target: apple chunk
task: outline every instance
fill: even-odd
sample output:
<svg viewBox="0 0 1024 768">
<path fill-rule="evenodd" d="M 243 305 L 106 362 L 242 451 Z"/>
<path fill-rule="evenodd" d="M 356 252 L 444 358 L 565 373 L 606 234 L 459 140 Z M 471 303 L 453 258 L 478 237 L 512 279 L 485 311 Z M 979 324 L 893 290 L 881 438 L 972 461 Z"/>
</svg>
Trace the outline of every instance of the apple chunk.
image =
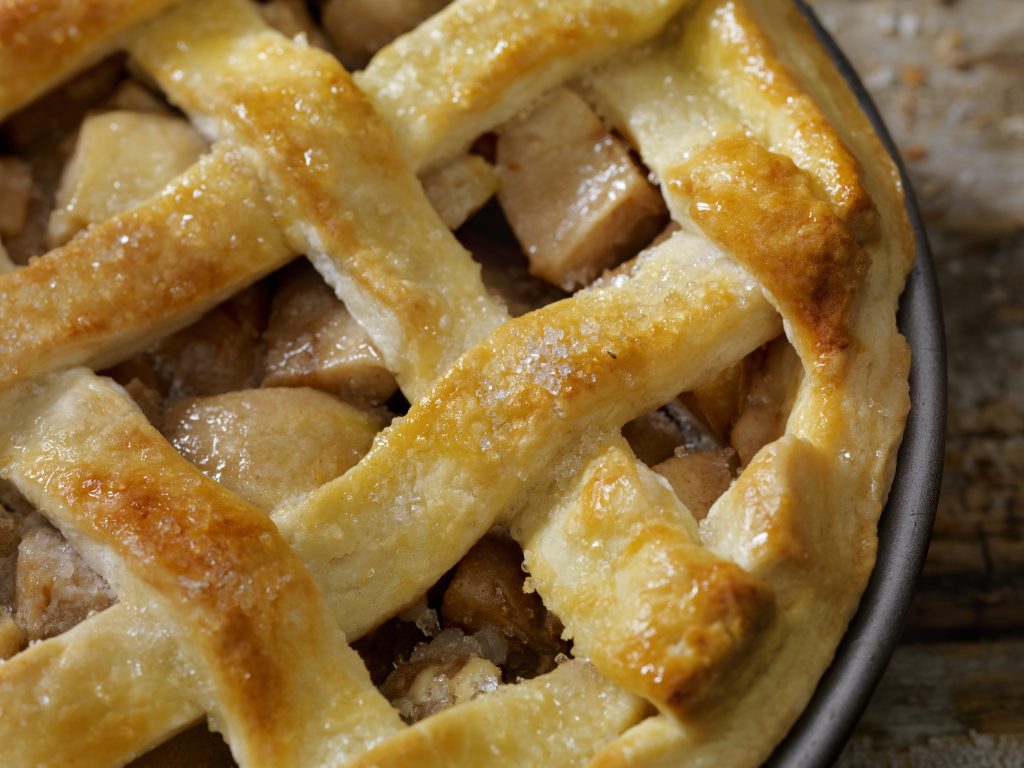
<svg viewBox="0 0 1024 768">
<path fill-rule="evenodd" d="M 603 271 L 636 254 L 658 234 L 667 222 L 667 211 L 658 190 L 631 158 L 625 146 L 578 95 L 568 90 L 558 91 L 531 113 L 504 126 L 498 133 L 497 156 L 500 184 L 498 199 L 511 226 L 530 261 L 532 273 L 569 291 L 590 282 Z"/>
<path fill-rule="evenodd" d="M 374 404 L 384 402 L 397 389 L 394 377 L 384 365 L 379 353 L 366 333 L 318 274 L 306 265 L 295 265 L 284 277 L 275 297 L 265 338 L 266 346 L 263 386 L 307 386 L 326 391 L 353 402 Z"/>
<path fill-rule="evenodd" d="M 69 241 L 78 231 L 137 205 L 158 192 L 171 180 L 195 163 L 208 146 L 205 141 L 187 121 L 171 115 L 125 111 L 112 111 L 90 116 L 83 122 L 73 154 L 64 171 L 47 235 L 50 246 L 55 247 Z"/>
</svg>

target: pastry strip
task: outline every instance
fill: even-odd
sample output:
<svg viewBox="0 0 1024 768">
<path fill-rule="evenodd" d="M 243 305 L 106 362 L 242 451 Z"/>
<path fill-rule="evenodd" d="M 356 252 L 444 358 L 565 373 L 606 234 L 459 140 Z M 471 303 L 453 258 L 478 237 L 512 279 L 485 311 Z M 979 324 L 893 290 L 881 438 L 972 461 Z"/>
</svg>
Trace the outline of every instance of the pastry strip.
<svg viewBox="0 0 1024 768">
<path fill-rule="evenodd" d="M 465 347 L 464 327 L 480 334 L 501 317 L 492 309 L 483 320 L 472 309 L 480 303 L 481 286 L 476 273 L 455 268 L 467 262 L 466 255 L 441 228 L 412 179 L 397 160 L 383 128 L 372 133 L 384 142 L 378 150 L 359 144 L 359 157 L 348 157 L 348 142 L 330 143 L 324 133 L 358 121 L 374 120 L 340 68 L 319 52 L 284 41 L 277 35 L 263 30 L 263 23 L 241 5 L 223 5 L 215 17 L 202 6 L 188 5 L 164 17 L 136 39 L 132 48 L 174 98 L 220 137 L 259 147 L 276 162 L 263 164 L 270 186 L 289 191 L 281 200 L 293 219 L 308 220 L 315 200 L 338 199 L 332 217 L 320 216 L 308 226 L 317 236 L 304 235 L 306 246 L 321 251 L 313 258 L 349 305 L 370 313 L 361 318 L 370 331 L 415 318 L 420 325 L 401 329 L 399 346 L 385 333 L 378 341 L 411 399 L 448 366 L 453 352 Z M 452 563 L 452 551 L 460 555 L 493 522 L 496 505 L 490 503 L 478 523 L 470 527 L 462 512 L 457 513 L 459 535 L 446 539 L 458 543 L 430 566 L 411 557 L 408 569 L 389 577 L 407 590 L 398 596 L 374 594 L 366 603 L 376 610 L 409 602 L 428 585 L 422 579 L 440 576 Z M 374 564 L 379 550 L 366 535 L 342 534 L 343 523 L 315 524 L 317 549 L 330 548 L 331 554 L 320 557 L 342 574 L 379 574 L 385 571 Z M 330 598 L 350 603 L 350 594 L 369 594 L 373 589 L 356 590 L 345 580 L 321 585 Z M 325 103 L 337 106 L 338 112 L 320 109 L 315 119 L 296 119 L 291 105 Z M 375 193 L 375 180 L 360 175 L 370 155 L 374 177 L 388 167 L 389 194 Z M 432 234 L 437 244 L 428 268 L 409 243 L 421 247 Z M 359 624 L 360 611 L 343 611 L 355 632 L 362 633 L 385 617 L 376 616 L 367 625 Z M 403 297 L 383 287 L 399 284 L 407 273 L 416 277 L 415 286 L 402 285 Z M 403 293 L 416 290 L 419 312 L 413 315 Z M 359 541 L 358 565 L 340 555 Z M 364 509 L 367 519 L 407 513 Z M 404 475 L 389 470 L 396 498 Z M 431 317 L 430 309 L 440 305 L 448 324 Z M 320 148 L 313 161 L 298 149 L 308 146 Z M 372 459 L 366 469 L 356 470 L 356 474 L 368 478 L 376 467 Z M 370 252 L 365 254 L 343 246 L 353 240 Z M 392 208 L 396 200 L 406 201 L 401 219 Z M 314 191 L 309 200 L 301 200 L 303 182 Z M 263 95 L 271 85 L 276 97 L 269 105 Z M 345 255 L 325 266 L 326 253 Z M 452 285 L 466 288 L 451 302 Z M 325 528 L 336 537 L 333 544 L 321 537 Z M 422 496 L 433 499 L 441 491 L 429 489 Z M 333 509 L 330 515 L 345 517 L 344 509 Z M 230 66 L 240 60 L 253 63 L 247 67 Z M 359 193 L 353 197 L 346 193 L 349 184 Z M 401 226 L 417 228 L 406 235 Z M 423 349 L 439 350 L 421 357 Z M 381 312 L 394 315 L 382 322 Z M 675 381 L 675 391 L 686 387 Z M 392 222 L 376 221 L 383 215 Z M 769 320 L 762 329 L 775 327 Z"/>
<path fill-rule="evenodd" d="M 193 723 L 203 715 L 203 709 L 187 697 L 190 666 L 178 651 L 177 642 L 149 612 L 120 603 L 94 616 L 64 634 L 33 645 L 0 666 L 0 735 L 11 748 L 4 753 L 12 766 L 98 768 L 126 762 L 163 742 L 172 733 Z M 463 715 L 462 705 L 447 716 L 436 715 L 408 730 L 400 730 L 369 753 L 375 763 L 405 766 L 407 760 L 440 761 L 440 765 L 480 766 L 483 744 L 489 761 L 515 765 L 527 749 L 551 759 L 550 765 L 584 765 L 602 745 L 623 732 L 649 712 L 646 703 L 606 682 L 585 662 L 573 661 L 502 696 L 487 695 L 472 702 L 472 709 Z M 508 725 L 526 709 L 539 708 L 531 720 L 531 739 L 522 739 L 518 727 L 499 742 L 492 741 L 496 724 Z M 466 745 L 465 758 L 430 752 L 436 744 L 457 742 Z M 581 716 L 592 711 L 595 699 L 608 703 L 597 718 Z M 37 697 L 34 691 L 46 689 L 47 697 Z M 42 738 L 23 739 L 25 732 Z"/>
<path fill-rule="evenodd" d="M 456 2 L 377 53 L 356 81 L 369 96 L 378 112 L 394 127 L 397 141 L 409 163 L 417 170 L 433 167 L 463 152 L 476 137 L 509 119 L 553 87 L 596 62 L 654 35 L 671 17 L 688 4 L 690 0 L 567 0 L 531 4 L 528 9 L 511 7 L 505 0 L 466 0 Z"/>
<path fill-rule="evenodd" d="M 338 480 L 321 487 L 300 504 L 277 511 L 273 518 L 354 635 L 363 633 L 413 601 L 440 576 L 501 516 L 529 508 L 532 492 L 545 490 L 553 474 L 568 477 L 579 471 L 587 444 L 732 364 L 778 334 L 777 317 L 750 276 L 705 241 L 680 233 L 642 258 L 631 277 L 586 291 L 502 325 L 488 340 L 469 351 L 400 421 L 384 432 L 365 459 Z M 411 554 L 384 567 L 396 547 Z M 447 544 L 442 548 L 417 546 L 427 538 Z M 677 587 L 679 597 L 690 591 L 685 581 Z M 679 525 L 674 534 L 686 541 L 686 529 Z"/>
<path fill-rule="evenodd" d="M 483 697 L 433 715 L 369 751 L 352 763 L 351 768 L 403 768 L 414 765 L 418 768 L 446 768 L 451 765 L 484 766 L 515 768 L 532 765 L 559 766 L 584 766 L 589 760 L 589 749 L 580 745 L 601 744 L 648 714 L 643 701 L 618 690 L 584 662 L 573 659 L 545 676 L 501 688 Z M 537 738 L 537 734 L 559 733 L 558 738 Z M 589 716 L 581 718 L 579 712 L 587 712 Z"/>
<path fill-rule="evenodd" d="M 546 505 L 539 498 L 512 521 L 512 534 L 522 543 L 532 582 L 549 607 L 575 632 L 574 654 L 591 660 L 610 679 L 687 720 L 697 717 L 725 691 L 736 666 L 763 640 L 762 631 L 775 616 L 774 592 L 731 562 L 704 549 L 690 513 L 654 472 L 636 460 L 622 436 L 615 435 L 568 481 L 557 484 Z"/>
<path fill-rule="evenodd" d="M 680 164 L 662 163 L 674 209 L 742 259 L 760 260 L 758 248 L 742 248 L 755 236 L 762 244 L 793 231 L 795 218 L 811 223 L 821 234 L 794 240 L 765 279 L 806 370 L 784 436 L 760 451 L 734 485 L 718 500 L 701 526 L 701 539 L 712 551 L 762 577 L 776 589 L 780 616 L 756 649 L 751 667 L 760 670 L 740 687 L 727 715 L 714 711 L 684 728 L 664 716 L 648 720 L 608 747 L 592 764 L 603 767 L 641 764 L 657 766 L 746 765 L 761 763 L 804 707 L 851 617 L 873 565 L 877 524 L 907 408 L 908 350 L 895 325 L 895 308 L 910 259 L 898 186 L 892 184 L 890 161 L 873 164 L 860 192 L 848 196 L 819 176 L 819 186 L 804 183 L 777 157 L 743 139 L 716 140 Z M 649 105 L 630 94 L 629 79 L 596 85 L 601 97 L 623 109 L 622 118 L 632 126 L 647 126 Z M 786 42 L 792 57 L 820 56 L 803 21 L 793 18 L 794 9 L 777 2 L 774 12 L 790 16 Z M 850 202 L 868 194 L 884 202 L 881 226 L 888 236 L 875 240 L 869 213 Z M 881 153 L 872 132 L 859 128 L 850 142 L 861 158 Z M 790 257 L 808 265 L 794 280 L 812 280 L 799 288 L 774 270 Z M 750 25 L 742 5 L 711 2 L 712 18 L 737 11 L 731 18 Z M 833 126 L 865 120 L 849 96 L 843 121 L 831 116 Z M 770 196 L 760 186 L 764 172 L 778 174 Z M 639 54 L 623 67 L 649 67 L 650 61 Z M 831 282 L 835 272 L 845 273 L 841 284 Z M 647 68 L 643 78 L 657 75 Z M 818 196 L 832 205 L 824 209 Z M 808 299 L 818 308 L 809 312 Z"/>
<path fill-rule="evenodd" d="M 170 5 L 173 0 L 6 0 L 0 11 L 0 96 L 0 120 L 72 74 L 116 49 L 124 32 Z"/>
<path fill-rule="evenodd" d="M 745 3 L 703 0 L 689 14 L 670 25 L 656 41 L 608 62 L 583 77 L 585 92 L 605 118 L 634 143 L 646 163 L 660 178 L 712 140 L 745 131 L 770 150 L 787 156 L 809 174 L 818 194 L 833 205 L 839 215 L 862 239 L 874 231 L 874 205 L 861 182 L 859 166 L 830 120 L 780 60 L 762 31 L 753 22 Z M 686 225 L 689 199 L 668 199 L 675 219 Z"/>
<path fill-rule="evenodd" d="M 186 696 L 198 702 L 224 732 L 238 761 L 244 766 L 317 765 L 348 758 L 401 728 L 399 716 L 373 686 L 359 656 L 350 649 L 303 567 L 263 513 L 207 478 L 175 452 L 123 394 L 88 370 L 76 369 L 9 391 L 0 402 L 3 423 L 0 465 L 19 490 L 51 519 L 128 603 L 143 608 L 171 632 L 193 669 Z M 158 701 L 167 680 L 147 678 L 134 683 L 155 685 Z"/>
<path fill-rule="evenodd" d="M 18 380 L 82 363 L 100 367 L 119 361 L 198 318 L 201 314 L 265 274 L 287 262 L 293 255 L 273 222 L 259 183 L 242 156 L 223 147 L 217 147 L 157 196 L 142 205 L 90 228 L 67 244 L 20 269 L 0 276 L 0 389 Z"/>
<path fill-rule="evenodd" d="M 728 2 L 702 0 L 686 20 L 686 31 L 680 43 L 684 69 L 698 72 L 716 94 L 736 109 L 745 124 L 765 147 L 789 157 L 812 178 L 819 196 L 832 202 L 838 215 L 861 240 L 876 234 L 877 215 L 870 197 L 861 181 L 859 165 L 833 125 L 791 72 L 781 63 L 766 34 L 756 24 L 746 1 Z"/>
<path fill-rule="evenodd" d="M 183 663 L 176 639 L 147 612 L 120 602 L 60 635 L 32 645 L 0 665 L 0 739 L 4 745 L 4 765 L 62 768 L 70 764 L 100 768 L 121 763 L 158 745 L 168 734 L 184 728 L 203 714 L 200 707 L 181 693 L 191 665 Z"/>
<path fill-rule="evenodd" d="M 228 0 L 215 4 L 190 2 L 164 15 L 132 36 L 130 50 L 175 102 L 212 136 L 245 147 L 269 195 L 279 225 L 294 250 L 307 254 L 356 319 L 367 330 L 410 401 L 415 400 L 461 352 L 484 338 L 507 317 L 499 303 L 484 291 L 478 267 L 431 208 L 418 181 L 402 161 L 389 129 L 335 58 L 322 51 L 288 40 L 268 27 L 253 7 L 243 0 Z"/>
</svg>

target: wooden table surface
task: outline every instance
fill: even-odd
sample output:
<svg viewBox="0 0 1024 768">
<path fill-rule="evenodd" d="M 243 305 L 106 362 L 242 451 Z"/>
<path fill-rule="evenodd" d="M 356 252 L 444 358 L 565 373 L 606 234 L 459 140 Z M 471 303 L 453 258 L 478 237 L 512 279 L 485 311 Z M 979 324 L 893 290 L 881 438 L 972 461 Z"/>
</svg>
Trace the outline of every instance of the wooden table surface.
<svg viewBox="0 0 1024 768">
<path fill-rule="evenodd" d="M 1024 765 L 1024 0 L 812 0 L 813 7 L 850 57 L 874 97 L 904 155 L 927 222 L 943 300 L 949 356 L 949 422 L 944 477 L 934 535 L 920 588 L 900 647 L 840 763 L 840 767 L 885 766 L 1005 768 Z"/>
</svg>

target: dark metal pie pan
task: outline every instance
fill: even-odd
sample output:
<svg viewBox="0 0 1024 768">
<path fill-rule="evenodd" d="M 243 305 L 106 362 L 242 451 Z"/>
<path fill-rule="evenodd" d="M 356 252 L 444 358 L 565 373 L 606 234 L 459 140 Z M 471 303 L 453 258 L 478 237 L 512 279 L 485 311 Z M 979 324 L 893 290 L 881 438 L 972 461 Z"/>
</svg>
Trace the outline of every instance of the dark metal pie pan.
<svg viewBox="0 0 1024 768">
<path fill-rule="evenodd" d="M 906 207 L 916 238 L 916 261 L 902 297 L 898 322 L 912 349 L 910 381 L 911 408 L 888 501 L 879 523 L 879 545 L 875 569 L 856 613 L 828 671 L 824 674 L 808 707 L 766 764 L 774 768 L 823 768 L 835 762 L 849 738 L 887 666 L 900 637 L 927 552 L 939 493 L 944 447 L 946 408 L 946 368 L 944 332 L 938 290 L 924 226 L 902 161 L 873 102 L 848 60 L 802 0 L 796 0 L 899 168 L 906 197 Z"/>
</svg>

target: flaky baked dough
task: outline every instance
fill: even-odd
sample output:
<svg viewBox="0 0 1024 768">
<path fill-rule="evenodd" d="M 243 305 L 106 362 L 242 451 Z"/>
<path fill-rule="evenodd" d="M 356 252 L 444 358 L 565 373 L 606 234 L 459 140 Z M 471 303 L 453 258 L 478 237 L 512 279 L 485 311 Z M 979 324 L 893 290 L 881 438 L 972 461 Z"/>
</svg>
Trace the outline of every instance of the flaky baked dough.
<svg viewBox="0 0 1024 768">
<path fill-rule="evenodd" d="M 233 0 L 217 4 L 185 3 L 138 29 L 112 21 L 89 28 L 30 88 L 2 93 L 7 111 L 120 36 L 144 68 L 215 142 L 213 152 L 163 194 L 0 281 L 12 308 L 70 263 L 75 285 L 106 285 L 89 276 L 90 258 L 153 235 L 150 262 L 161 277 L 214 251 L 224 271 L 176 302 L 125 301 L 114 332 L 103 324 L 114 306 L 154 274 L 120 263 L 125 285 L 81 302 L 76 316 L 96 318 L 75 331 L 64 315 L 40 313 L 38 331 L 26 332 L 14 310 L 2 316 L 3 472 L 43 509 L 117 589 L 122 604 L 0 666 L 0 735 L 18 764 L 119 764 L 206 711 L 216 719 L 241 765 L 332 764 L 376 744 L 363 758 L 378 766 L 416 761 L 579 764 L 602 745 L 596 764 L 753 764 L 764 758 L 805 704 L 853 612 L 873 561 L 875 532 L 906 410 L 907 350 L 895 329 L 895 305 L 913 250 L 895 169 L 809 29 L 788 2 L 642 3 L 573 2 L 572 15 L 541 3 L 536 21 L 500 47 L 514 21 L 507 4 L 484 0 L 458 3 L 379 54 L 355 84 L 332 58 L 270 32 L 246 4 Z M 110 362 L 192 317 L 299 251 L 306 252 L 374 339 L 414 406 L 353 471 L 273 515 L 281 537 L 246 504 L 192 472 L 115 391 L 84 370 L 31 381 L 32 376 L 82 362 Z M 478 272 L 426 202 L 411 170 L 441 163 L 556 84 L 578 73 L 580 90 L 640 149 L 684 230 L 606 283 L 511 323 L 483 290 Z M 580 663 L 404 730 L 338 638 L 368 630 L 415 599 L 499 519 L 521 539 L 537 587 L 606 681 Z M 775 305 L 806 371 L 784 438 L 764 449 L 701 525 L 632 455 L 615 432 L 625 421 L 714 376 L 778 332 Z M 201 515 L 168 514 L 168 528 L 139 528 L 131 512 L 194 482 L 206 507 Z M 259 266 L 232 255 L 217 215 L 239 206 Z M 229 171 L 218 205 L 182 200 L 190 179 L 219 167 Z M 242 584 L 255 556 L 290 604 L 254 601 Z M 179 555 L 190 542 L 216 561 L 223 577 L 195 587 Z M 258 552 L 208 531 L 209 519 L 260 532 Z M 524 708 L 532 755 L 514 738 L 485 737 Z M 266 627 L 279 622 L 310 622 L 310 650 Z M 269 702 L 247 692 L 238 679 L 279 681 L 284 694 Z M 177 238 L 203 246 L 166 263 L 157 244 Z M 213 233 L 193 242 L 181 216 L 208 215 Z M 163 469 L 154 481 L 129 450 L 141 441 Z M 82 482 L 110 478 L 111 455 L 123 477 L 87 499 Z M 603 744 L 643 716 L 643 702 L 625 689 L 656 704 L 664 713 Z M 671 83 L 698 95 L 681 115 Z M 602 588 L 610 567 L 620 574 L 618 591 Z M 331 713 L 324 733 L 310 733 L 321 710 Z M 53 344 L 55 361 L 37 364 L 38 351 Z M 131 709 L 142 697 L 157 703 L 144 715 Z M 201 181 L 204 192 L 224 182 L 216 173 Z M 791 228 L 804 219 L 814 224 L 795 239 Z M 724 201 L 742 217 L 714 215 Z M 138 3 L 138 19 L 157 6 Z"/>
</svg>

